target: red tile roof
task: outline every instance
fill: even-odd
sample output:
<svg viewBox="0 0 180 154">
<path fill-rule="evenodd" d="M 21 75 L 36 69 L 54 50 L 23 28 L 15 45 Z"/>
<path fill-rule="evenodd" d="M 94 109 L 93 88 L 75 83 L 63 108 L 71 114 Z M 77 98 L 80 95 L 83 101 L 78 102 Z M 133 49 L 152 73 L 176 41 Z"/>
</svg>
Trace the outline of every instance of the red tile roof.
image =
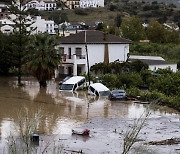
<svg viewBox="0 0 180 154">
<path fill-rule="evenodd" d="M 62 44 L 86 44 L 84 43 L 91 44 L 102 44 L 106 43 L 111 44 L 130 44 L 131 42 L 131 41 L 114 35 L 105 33 L 101 31 L 91 30 L 86 30 L 88 31 L 83 31 L 76 34 L 71 35 L 66 37 L 61 37 L 58 42 Z"/>
</svg>

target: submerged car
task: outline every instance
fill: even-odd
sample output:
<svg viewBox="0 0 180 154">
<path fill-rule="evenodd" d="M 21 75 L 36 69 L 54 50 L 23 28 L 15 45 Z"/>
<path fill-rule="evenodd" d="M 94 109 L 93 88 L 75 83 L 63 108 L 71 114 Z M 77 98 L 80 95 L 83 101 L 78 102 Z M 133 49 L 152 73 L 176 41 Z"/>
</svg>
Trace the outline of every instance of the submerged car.
<svg viewBox="0 0 180 154">
<path fill-rule="evenodd" d="M 59 85 L 61 85 L 70 78 L 73 76 L 66 76 L 64 79 L 59 82 Z"/>
<path fill-rule="evenodd" d="M 110 91 L 106 86 L 101 83 L 92 83 L 94 84 L 90 84 L 88 88 L 88 94 L 96 96 L 109 96 L 110 92 Z"/>
<path fill-rule="evenodd" d="M 60 85 L 59 91 L 64 91 L 71 92 L 75 91 L 79 88 L 83 86 L 83 85 L 86 81 L 84 76 L 74 76 L 72 77 L 71 77 L 64 82 Z"/>
<path fill-rule="evenodd" d="M 125 90 L 118 89 L 120 90 L 112 90 L 109 95 L 108 98 L 111 100 L 127 100 L 127 96 Z"/>
</svg>

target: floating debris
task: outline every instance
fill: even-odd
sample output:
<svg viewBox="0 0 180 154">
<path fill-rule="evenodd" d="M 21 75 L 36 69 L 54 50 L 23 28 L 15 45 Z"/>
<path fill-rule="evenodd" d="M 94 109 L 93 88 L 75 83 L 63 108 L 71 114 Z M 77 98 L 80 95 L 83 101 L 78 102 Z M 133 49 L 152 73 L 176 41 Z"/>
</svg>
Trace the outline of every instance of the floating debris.
<svg viewBox="0 0 180 154">
<path fill-rule="evenodd" d="M 85 129 L 83 130 L 72 130 L 72 134 L 83 135 L 89 136 L 90 130 L 89 129 Z"/>
<path fill-rule="evenodd" d="M 147 144 L 154 145 L 169 145 L 180 144 L 180 138 L 170 138 L 172 139 L 168 139 L 159 141 L 152 141 L 147 143 Z"/>
</svg>

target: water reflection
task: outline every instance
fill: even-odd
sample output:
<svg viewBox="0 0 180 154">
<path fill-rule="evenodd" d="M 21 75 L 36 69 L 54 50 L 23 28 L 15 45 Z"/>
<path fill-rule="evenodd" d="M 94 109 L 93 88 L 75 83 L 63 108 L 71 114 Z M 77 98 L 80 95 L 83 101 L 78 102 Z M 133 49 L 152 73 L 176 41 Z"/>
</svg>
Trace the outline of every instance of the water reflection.
<svg viewBox="0 0 180 154">
<path fill-rule="evenodd" d="M 85 92 L 67 93 L 59 92 L 58 82 L 52 81 L 48 83 L 48 89 L 39 89 L 39 85 L 34 78 L 24 78 L 22 82 L 26 85 L 20 88 L 16 86 L 17 82 L 16 78 L 1 78 L 0 83 L 0 134 L 1 138 L 6 138 L 7 136 L 12 130 L 9 126 L 13 124 L 18 122 L 17 114 L 24 106 L 30 111 L 35 111 L 40 108 L 43 112 L 43 118 L 39 124 L 39 133 L 46 134 L 71 134 L 71 129 L 90 119 L 98 117 L 106 118 L 115 117 L 138 118 L 147 110 L 147 105 L 139 104 L 133 104 L 130 102 L 124 102 L 116 101 L 112 102 L 105 98 L 91 97 Z M 164 109 L 162 111 L 155 109 L 151 109 L 152 116 L 156 116 L 166 114 L 172 114 Z"/>
</svg>

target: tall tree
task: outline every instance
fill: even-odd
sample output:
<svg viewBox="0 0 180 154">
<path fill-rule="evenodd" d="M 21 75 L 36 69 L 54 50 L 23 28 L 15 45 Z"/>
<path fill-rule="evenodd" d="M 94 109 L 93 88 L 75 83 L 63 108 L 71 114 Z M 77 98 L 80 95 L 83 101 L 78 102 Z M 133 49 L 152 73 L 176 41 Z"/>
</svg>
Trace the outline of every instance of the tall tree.
<svg viewBox="0 0 180 154">
<path fill-rule="evenodd" d="M 167 30 L 163 27 L 164 26 L 157 21 L 153 20 L 151 21 L 150 21 L 149 25 L 146 32 L 147 32 L 147 36 L 150 41 L 156 43 L 165 43 L 166 41 L 165 39 L 167 38 L 165 37 L 167 32 Z"/>
<path fill-rule="evenodd" d="M 23 4 L 24 0 L 12 0 L 12 4 L 9 8 L 9 10 L 14 16 L 10 16 L 9 19 L 15 23 L 14 27 L 14 31 L 13 36 L 12 34 L 13 40 L 12 45 L 14 53 L 15 67 L 17 67 L 18 73 L 18 85 L 22 85 L 21 81 L 22 73 L 22 66 L 25 62 L 24 56 L 25 57 L 27 51 L 26 49 L 27 43 L 28 45 L 29 36 L 31 32 L 29 29 L 30 29 L 30 25 L 32 25 L 31 19 L 27 18 L 27 13 L 25 10 L 25 9 L 22 4 Z"/>
<path fill-rule="evenodd" d="M 55 37 L 51 36 L 47 34 L 37 34 L 39 35 L 32 36 L 31 44 L 29 47 L 29 53 L 27 56 L 28 61 L 26 67 L 27 65 L 28 70 L 32 73 L 32 75 L 36 77 L 39 82 L 40 86 L 45 88 L 47 85 L 47 81 L 52 79 L 52 78 L 54 75 L 55 70 L 58 66 L 60 63 L 60 56 L 57 49 L 55 49 L 56 44 L 55 43 Z"/>
<path fill-rule="evenodd" d="M 11 35 L 7 35 L 3 34 L 0 32 L 0 74 L 5 75 L 7 75 L 9 72 L 9 70 L 13 64 L 12 48 L 11 47 L 9 44 L 11 44 Z"/>
<path fill-rule="evenodd" d="M 124 19 L 121 24 L 121 29 L 124 37 L 132 40 L 133 41 L 138 41 L 143 38 L 144 34 L 144 29 L 142 25 L 142 23 L 139 18 L 131 17 L 130 18 Z"/>
<path fill-rule="evenodd" d="M 114 20 L 115 24 L 116 27 L 120 27 L 122 22 L 122 18 L 121 14 L 117 14 Z"/>
</svg>

